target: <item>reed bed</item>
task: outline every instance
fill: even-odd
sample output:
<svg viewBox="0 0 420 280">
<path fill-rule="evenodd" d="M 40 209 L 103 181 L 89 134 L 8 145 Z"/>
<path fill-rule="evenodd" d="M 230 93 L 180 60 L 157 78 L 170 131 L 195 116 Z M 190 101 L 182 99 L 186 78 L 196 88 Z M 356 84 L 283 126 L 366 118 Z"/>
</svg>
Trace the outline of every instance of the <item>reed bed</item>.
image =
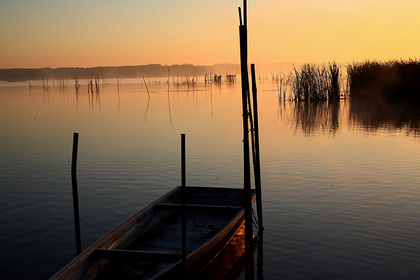
<svg viewBox="0 0 420 280">
<path fill-rule="evenodd" d="M 299 101 L 335 100 L 340 100 L 340 67 L 334 62 L 327 65 L 306 64 L 302 65 L 299 69 L 295 68 L 289 76 L 289 82 L 291 86 L 292 93 L 294 94 L 294 100 Z"/>
<path fill-rule="evenodd" d="M 340 67 L 334 62 L 330 63 L 329 64 L 327 73 L 328 95 L 328 99 L 331 100 L 339 100 L 340 98 Z"/>
<path fill-rule="evenodd" d="M 360 63 L 355 63 L 347 65 L 347 78 L 351 97 L 358 97 L 366 99 L 379 98 L 388 101 L 397 101 L 420 102 L 420 60 L 401 60 L 397 61 L 380 62 L 376 61 L 367 61 Z"/>
<path fill-rule="evenodd" d="M 287 74 L 283 74 L 280 72 L 281 73 L 274 75 L 273 73 L 272 76 L 272 80 L 276 85 L 277 90 L 279 95 L 279 101 L 286 101 L 286 93 L 288 92 L 289 86 L 289 81 L 288 76 Z"/>
</svg>

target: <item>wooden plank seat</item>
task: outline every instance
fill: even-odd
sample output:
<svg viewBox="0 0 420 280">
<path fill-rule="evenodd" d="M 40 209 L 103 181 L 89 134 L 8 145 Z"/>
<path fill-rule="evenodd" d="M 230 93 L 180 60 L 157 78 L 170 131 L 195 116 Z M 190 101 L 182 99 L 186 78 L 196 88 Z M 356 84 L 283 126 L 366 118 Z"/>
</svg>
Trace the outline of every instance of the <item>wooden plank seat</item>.
<svg viewBox="0 0 420 280">
<path fill-rule="evenodd" d="M 93 258 L 98 259 L 109 259 L 130 260 L 151 261 L 155 261 L 174 262 L 180 260 L 183 254 L 178 253 L 151 251 L 126 250 L 114 249 L 95 249 L 93 254 Z"/>
<path fill-rule="evenodd" d="M 219 205 L 214 205 L 194 204 L 186 204 L 185 207 L 189 209 L 221 209 L 219 210 L 228 209 L 234 209 L 236 210 L 244 208 L 241 206 Z M 182 208 L 182 204 L 178 203 L 158 203 L 156 204 L 159 208 L 164 209 Z"/>
</svg>

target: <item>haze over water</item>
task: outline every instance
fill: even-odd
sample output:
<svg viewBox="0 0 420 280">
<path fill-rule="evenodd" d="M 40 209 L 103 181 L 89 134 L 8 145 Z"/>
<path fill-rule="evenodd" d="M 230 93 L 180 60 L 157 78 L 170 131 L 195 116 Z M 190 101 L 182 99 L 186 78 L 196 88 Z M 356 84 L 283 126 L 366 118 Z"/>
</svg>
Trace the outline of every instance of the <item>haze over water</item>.
<svg viewBox="0 0 420 280">
<path fill-rule="evenodd" d="M 1 216 L 0 253 L 2 277 L 6 279 L 46 279 L 75 257 L 70 167 L 73 132 L 79 132 L 78 179 L 83 249 L 120 223 L 180 183 L 180 133 L 187 133 L 187 185 L 242 187 L 242 132 L 240 83 L 204 85 L 202 77 L 196 87 L 174 86 L 172 77 L 169 89 L 165 79 L 147 78 L 150 99 L 140 79 L 123 79 L 119 91 L 114 80 L 101 81 L 100 92 L 91 94 L 83 83 L 77 94 L 71 82 L 66 89 L 60 89 L 57 84 L 44 91 L 42 82 L 34 83 L 31 90 L 26 83 L 1 83 L 0 88 L 0 206 Z M 265 226 L 263 275 L 268 279 L 416 279 L 420 273 L 420 208 L 418 115 L 403 116 L 382 109 L 384 118 L 375 118 L 375 111 L 358 108 L 348 99 L 338 103 L 298 104 L 289 101 L 279 102 L 276 86 L 269 78 L 258 83 L 259 95 L 264 216 Z"/>
</svg>

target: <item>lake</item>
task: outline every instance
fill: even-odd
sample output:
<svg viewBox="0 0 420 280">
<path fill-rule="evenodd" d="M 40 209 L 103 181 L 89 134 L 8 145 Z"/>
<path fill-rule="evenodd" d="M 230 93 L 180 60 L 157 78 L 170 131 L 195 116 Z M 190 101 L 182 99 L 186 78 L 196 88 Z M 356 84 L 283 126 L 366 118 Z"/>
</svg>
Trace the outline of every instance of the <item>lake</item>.
<svg viewBox="0 0 420 280">
<path fill-rule="evenodd" d="M 85 80 L 78 92 L 70 79 L 64 86 L 57 81 L 49 81 L 49 89 L 43 88 L 42 81 L 32 81 L 30 89 L 27 83 L 0 83 L 0 270 L 2 279 L 47 279 L 76 256 L 70 172 L 73 134 L 79 132 L 79 150 L 77 172 L 83 250 L 114 227 L 159 197 L 180 184 L 180 134 L 185 132 L 187 145 L 187 185 L 243 187 L 241 90 L 239 79 L 236 83 L 206 84 L 201 77 L 196 85 L 176 84 L 177 77 L 170 79 L 169 92 L 166 79 L 146 78 L 150 99 L 142 79 L 122 79 L 119 88 L 114 80 L 102 80 L 99 93 L 89 93 Z M 263 204 L 265 222 L 263 272 L 265 279 L 418 279 L 420 272 L 420 117 L 414 112 L 382 104 L 368 104 L 347 99 L 339 102 L 298 103 L 279 100 L 275 82 L 263 78 L 258 82 Z"/>
</svg>

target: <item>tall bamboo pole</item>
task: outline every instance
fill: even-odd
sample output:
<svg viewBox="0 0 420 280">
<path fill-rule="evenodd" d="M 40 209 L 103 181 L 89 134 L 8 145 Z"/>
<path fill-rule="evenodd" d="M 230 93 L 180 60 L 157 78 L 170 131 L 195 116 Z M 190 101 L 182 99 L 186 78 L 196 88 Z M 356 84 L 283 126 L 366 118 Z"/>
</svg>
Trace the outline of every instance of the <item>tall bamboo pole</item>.
<svg viewBox="0 0 420 280">
<path fill-rule="evenodd" d="M 243 0 L 244 5 L 243 24 L 239 25 L 240 41 L 241 73 L 242 95 L 243 137 L 244 168 L 244 197 L 245 219 L 245 244 L 246 266 L 246 279 L 253 279 L 254 272 L 253 261 L 253 242 L 252 215 L 251 192 L 250 167 L 249 137 L 248 118 L 248 102 L 247 97 L 249 93 L 249 84 L 247 60 L 247 15 L 246 0 Z"/>
<path fill-rule="evenodd" d="M 256 194 L 257 204 L 257 210 L 259 226 L 259 230 L 263 232 L 262 202 L 261 179 L 260 158 L 259 135 L 258 107 L 257 100 L 257 91 L 255 73 L 255 68 L 254 64 L 251 64 L 252 89 L 253 97 L 253 109 L 254 125 L 253 140 L 254 146 L 253 150 L 254 162 L 253 160 L 254 166 L 254 174 Z"/>
</svg>

